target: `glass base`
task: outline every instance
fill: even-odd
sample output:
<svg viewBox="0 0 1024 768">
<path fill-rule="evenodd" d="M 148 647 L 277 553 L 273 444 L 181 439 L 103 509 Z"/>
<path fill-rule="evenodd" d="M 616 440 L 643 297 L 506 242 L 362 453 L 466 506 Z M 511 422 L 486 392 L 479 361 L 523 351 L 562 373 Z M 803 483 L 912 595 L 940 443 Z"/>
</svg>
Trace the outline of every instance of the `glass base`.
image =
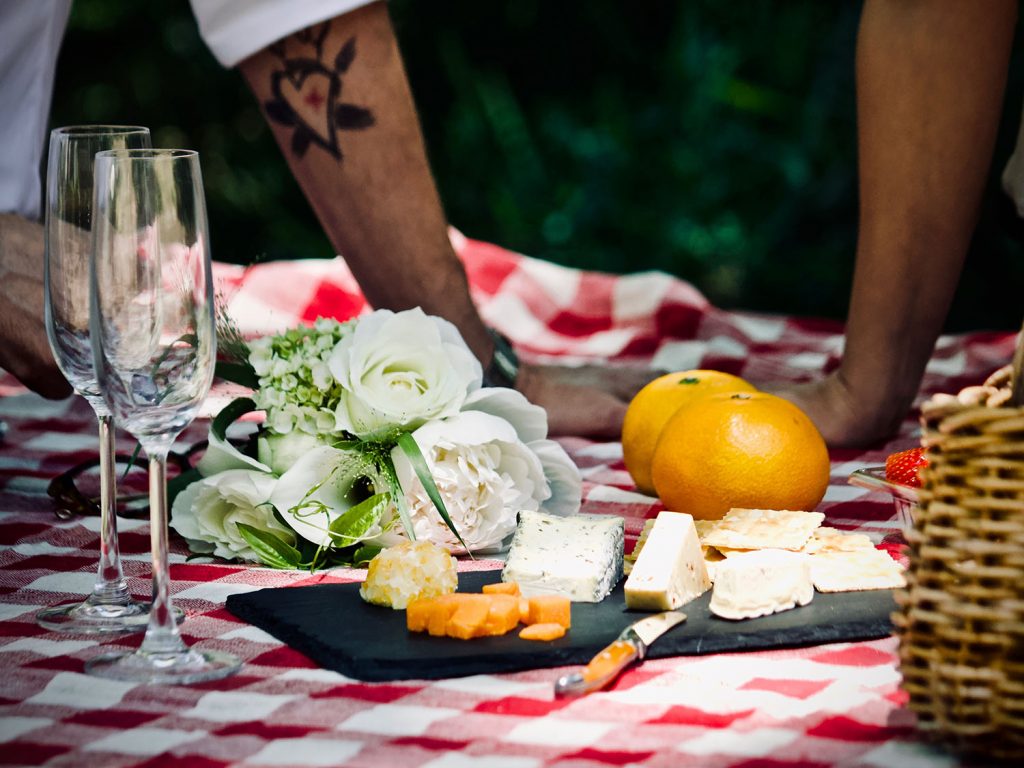
<svg viewBox="0 0 1024 768">
<path fill-rule="evenodd" d="M 90 675 L 123 681 L 140 683 L 185 685 L 224 678 L 236 673 L 241 667 L 241 661 L 233 655 L 215 651 L 201 651 L 194 649 L 187 649 L 179 652 L 153 653 L 142 651 L 105 654 L 89 660 L 85 665 L 85 672 Z"/>
<path fill-rule="evenodd" d="M 87 599 L 86 601 L 56 606 L 41 610 L 36 615 L 36 623 L 51 631 L 73 634 L 105 634 L 139 632 L 146 631 L 149 619 L 150 603 L 132 600 L 125 603 L 98 603 Z M 175 607 L 174 612 L 176 623 L 180 624 L 184 618 L 184 612 Z"/>
</svg>

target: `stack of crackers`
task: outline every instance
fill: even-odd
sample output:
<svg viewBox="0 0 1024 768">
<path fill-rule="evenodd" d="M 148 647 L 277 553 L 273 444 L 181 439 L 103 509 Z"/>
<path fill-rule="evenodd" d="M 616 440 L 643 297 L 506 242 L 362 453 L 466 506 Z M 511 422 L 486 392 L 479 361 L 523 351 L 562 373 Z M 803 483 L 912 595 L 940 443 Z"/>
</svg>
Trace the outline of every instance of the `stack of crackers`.
<svg viewBox="0 0 1024 768">
<path fill-rule="evenodd" d="M 767 549 L 780 549 L 808 555 L 812 582 L 819 592 L 841 592 L 897 588 L 905 586 L 902 566 L 883 551 L 878 550 L 866 535 L 821 526 L 825 515 L 815 512 L 732 508 L 720 521 L 694 520 L 701 543 L 709 576 L 714 582 L 716 562 L 744 552 Z M 648 520 L 631 554 L 625 557 L 627 573 L 646 540 L 655 520 Z"/>
</svg>

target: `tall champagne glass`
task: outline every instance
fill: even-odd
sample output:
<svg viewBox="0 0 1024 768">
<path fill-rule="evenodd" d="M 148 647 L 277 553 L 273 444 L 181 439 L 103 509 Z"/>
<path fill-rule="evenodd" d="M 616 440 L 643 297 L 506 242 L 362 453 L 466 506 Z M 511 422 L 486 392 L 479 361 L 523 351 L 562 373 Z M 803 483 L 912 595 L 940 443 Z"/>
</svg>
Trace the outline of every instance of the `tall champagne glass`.
<svg viewBox="0 0 1024 768">
<path fill-rule="evenodd" d="M 230 654 L 192 649 L 184 644 L 172 614 L 168 557 L 168 527 L 166 457 L 172 442 L 195 417 L 212 383 L 216 348 L 213 291 L 205 205 L 198 154 L 188 150 L 140 149 L 101 152 L 95 157 L 94 242 L 91 264 L 91 329 L 95 367 L 101 392 L 120 426 L 137 438 L 148 455 L 153 573 L 153 603 L 144 639 L 137 652 L 108 654 L 91 660 L 86 666 L 87 673 L 123 680 L 157 683 L 191 683 L 224 677 L 237 671 L 241 663 Z"/>
<path fill-rule="evenodd" d="M 113 424 L 111 414 L 99 392 L 94 371 L 89 329 L 89 262 L 92 245 L 93 158 L 98 151 L 119 148 L 149 148 L 151 135 L 145 127 L 93 125 L 57 128 L 51 132 L 46 184 L 45 237 L 45 322 L 52 352 L 61 370 L 76 392 L 88 401 L 98 418 L 100 445 L 100 560 L 93 592 L 83 601 L 44 609 L 37 614 L 38 623 L 51 630 L 79 633 L 102 633 L 144 630 L 148 617 L 149 603 L 131 599 L 120 563 L 116 523 L 116 495 Z"/>
</svg>

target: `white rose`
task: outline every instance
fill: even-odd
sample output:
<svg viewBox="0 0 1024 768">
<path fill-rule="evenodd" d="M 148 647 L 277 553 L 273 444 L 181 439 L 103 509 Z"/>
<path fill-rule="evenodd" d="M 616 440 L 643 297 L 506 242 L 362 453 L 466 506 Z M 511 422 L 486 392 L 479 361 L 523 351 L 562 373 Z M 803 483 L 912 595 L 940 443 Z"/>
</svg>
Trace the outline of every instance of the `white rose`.
<svg viewBox="0 0 1024 768">
<path fill-rule="evenodd" d="M 329 546 L 335 543 L 329 532 L 329 525 L 352 507 L 372 495 L 389 490 L 385 480 L 367 459 L 358 453 L 322 446 L 305 452 L 279 479 L 270 500 L 292 528 L 302 537 L 318 545 Z M 388 536 L 396 523 L 393 505 L 388 505 L 388 511 L 361 537 L 380 539 L 383 544 L 396 542 Z"/>
<path fill-rule="evenodd" d="M 269 467 L 268 471 L 272 471 L 275 475 L 280 475 L 287 471 L 298 459 L 313 449 L 327 445 L 331 442 L 331 438 L 315 436 L 306 432 L 294 431 L 284 434 L 265 431 L 260 434 L 257 442 L 259 462 Z"/>
<path fill-rule="evenodd" d="M 269 500 L 277 480 L 267 473 L 245 469 L 231 469 L 193 483 L 178 494 L 173 504 L 170 525 L 187 540 L 191 551 L 198 553 L 207 553 L 229 559 L 238 558 L 255 561 L 259 559 L 238 530 L 237 524 L 242 523 L 275 536 L 293 546 L 297 540 L 294 532 L 279 522 L 275 517 Z"/>
<path fill-rule="evenodd" d="M 353 332 L 337 343 L 329 362 L 330 371 L 343 390 L 335 415 L 337 431 L 346 431 L 365 439 L 384 437 L 399 429 L 413 429 L 429 420 L 457 414 L 468 393 L 480 387 L 482 373 L 480 365 L 452 324 L 416 308 L 398 313 L 381 309 L 361 319 Z"/>
<path fill-rule="evenodd" d="M 428 422 L 412 434 L 423 453 L 450 517 L 470 551 L 499 547 L 515 529 L 517 513 L 522 509 L 537 510 L 542 504 L 558 512 L 575 511 L 579 506 L 579 484 L 574 488 L 563 474 L 555 487 L 564 497 L 552 500 L 552 485 L 548 480 L 540 456 L 520 439 L 514 427 L 505 419 L 479 411 L 466 411 L 447 419 Z M 398 447 L 391 452 L 397 474 L 407 497 L 416 536 L 453 549 L 462 548 L 433 505 L 404 453 Z M 566 456 L 568 466 L 578 479 L 578 472 Z M 554 453 L 545 445 L 550 458 Z"/>
</svg>

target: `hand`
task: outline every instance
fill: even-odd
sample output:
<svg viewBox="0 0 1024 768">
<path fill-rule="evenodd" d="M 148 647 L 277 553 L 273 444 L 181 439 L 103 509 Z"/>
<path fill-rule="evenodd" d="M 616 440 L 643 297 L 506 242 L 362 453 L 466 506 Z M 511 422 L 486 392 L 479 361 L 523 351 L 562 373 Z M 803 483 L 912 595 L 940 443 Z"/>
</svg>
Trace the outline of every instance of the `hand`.
<svg viewBox="0 0 1024 768">
<path fill-rule="evenodd" d="M 776 387 L 767 386 L 763 389 L 786 399 L 800 407 L 815 424 L 830 448 L 861 447 L 884 440 L 896 432 L 910 405 L 906 399 L 879 392 L 856 393 L 839 370 L 821 380 L 800 384 Z"/>
<path fill-rule="evenodd" d="M 516 387 L 532 402 L 545 408 L 548 413 L 549 431 L 551 435 L 569 435 L 619 440 L 621 435 L 622 422 L 629 402 L 639 389 L 663 372 L 655 369 L 590 365 L 576 367 L 564 366 L 534 365 L 523 363 L 520 368 Z"/>
<path fill-rule="evenodd" d="M 70 387 L 53 360 L 46 336 L 44 320 L 43 285 L 44 237 L 41 225 L 12 214 L 0 214 L 0 366 L 12 374 L 31 389 L 48 398 L 64 398 L 72 392 Z"/>
</svg>

